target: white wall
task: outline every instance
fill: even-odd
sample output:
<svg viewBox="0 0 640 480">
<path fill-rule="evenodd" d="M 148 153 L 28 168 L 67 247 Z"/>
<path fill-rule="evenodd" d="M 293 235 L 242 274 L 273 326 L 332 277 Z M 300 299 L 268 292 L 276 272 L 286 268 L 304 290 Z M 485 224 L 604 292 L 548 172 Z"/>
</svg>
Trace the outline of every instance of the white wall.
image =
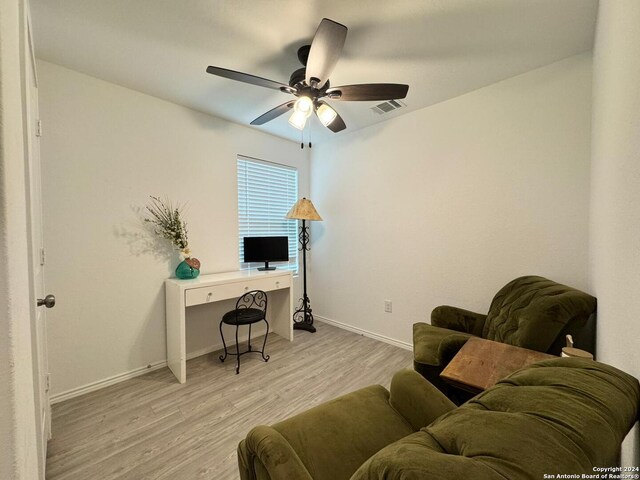
<svg viewBox="0 0 640 480">
<path fill-rule="evenodd" d="M 601 361 L 617 366 L 640 379 L 640 355 L 638 344 L 640 336 L 640 87 L 640 4 L 637 0 L 600 0 L 594 54 L 591 209 L 590 228 L 590 284 L 598 299 L 598 351 Z M 636 466 L 640 464 L 640 437 L 637 427 L 624 446 L 623 463 Z"/>
<path fill-rule="evenodd" d="M 412 323 L 427 320 L 433 307 L 446 303 L 486 313 L 494 293 L 508 281 L 523 274 L 539 274 L 584 290 L 587 286 L 587 255 L 589 184 L 591 65 L 590 54 L 582 54 L 455 98 L 313 147 L 312 156 L 312 198 L 324 221 L 313 223 L 312 238 L 313 262 L 310 298 L 316 315 L 410 344 Z M 393 314 L 384 313 L 384 299 L 393 300 Z"/>
<path fill-rule="evenodd" d="M 45 62 L 39 61 L 41 114 L 43 121 L 42 155 L 44 179 L 45 244 L 47 248 L 47 289 L 57 296 L 58 303 L 48 316 L 50 364 L 54 395 L 166 360 L 163 281 L 172 274 L 179 260 L 176 255 L 167 254 L 167 243 L 147 234 L 134 209 L 145 205 L 149 195 L 167 196 L 175 201 L 188 202 L 187 215 L 191 252 L 202 261 L 202 274 L 238 269 L 236 155 L 241 154 L 299 167 L 300 195 L 308 195 L 308 154 L 299 145 L 243 126 L 237 125 Z M 215 309 L 191 308 L 187 320 L 187 352 L 198 351 L 219 343 L 218 326 L 220 315 L 230 304 Z"/>
<path fill-rule="evenodd" d="M 26 4 L 22 1 L 0 0 L 0 352 L 0 460 L 0 479 L 29 480 L 37 478 L 45 472 L 38 472 L 38 456 L 36 432 L 32 345 L 30 318 L 29 254 L 28 250 L 25 163 L 25 149 L 23 131 L 23 103 L 24 88 L 21 76 L 21 63 L 24 59 L 24 25 Z"/>
</svg>

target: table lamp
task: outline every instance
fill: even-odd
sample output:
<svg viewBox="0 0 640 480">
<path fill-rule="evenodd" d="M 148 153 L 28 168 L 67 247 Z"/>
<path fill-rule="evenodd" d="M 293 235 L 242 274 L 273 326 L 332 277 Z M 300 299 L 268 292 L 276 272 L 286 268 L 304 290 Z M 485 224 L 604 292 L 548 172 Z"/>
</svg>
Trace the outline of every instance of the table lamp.
<svg viewBox="0 0 640 480">
<path fill-rule="evenodd" d="M 300 246 L 303 257 L 303 296 L 301 300 L 301 304 L 295 311 L 293 315 L 294 329 L 305 330 L 313 333 L 317 330 L 313 325 L 313 317 L 309 299 L 307 294 L 306 271 L 306 253 L 309 249 L 309 244 L 310 240 L 309 233 L 309 228 L 306 224 L 306 221 L 322 221 L 322 219 L 316 210 L 312 202 L 306 198 L 302 198 L 295 203 L 286 216 L 287 219 L 293 219 L 302 220 L 299 236 Z"/>
</svg>

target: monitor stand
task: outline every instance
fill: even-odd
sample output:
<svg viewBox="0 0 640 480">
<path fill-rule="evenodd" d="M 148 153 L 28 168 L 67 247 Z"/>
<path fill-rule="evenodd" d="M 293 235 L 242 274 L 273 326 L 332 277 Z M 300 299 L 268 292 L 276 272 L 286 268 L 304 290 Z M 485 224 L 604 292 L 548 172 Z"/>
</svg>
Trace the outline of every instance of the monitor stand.
<svg viewBox="0 0 640 480">
<path fill-rule="evenodd" d="M 266 261 L 264 267 L 258 267 L 257 270 L 260 271 L 269 271 L 276 270 L 276 267 L 270 267 L 268 261 Z"/>
</svg>

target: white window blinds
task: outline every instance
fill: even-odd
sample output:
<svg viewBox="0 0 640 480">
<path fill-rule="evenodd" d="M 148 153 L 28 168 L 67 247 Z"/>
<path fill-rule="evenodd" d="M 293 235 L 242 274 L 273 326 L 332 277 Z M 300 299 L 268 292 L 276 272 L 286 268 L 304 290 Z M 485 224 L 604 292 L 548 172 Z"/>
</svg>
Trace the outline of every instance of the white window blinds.
<svg viewBox="0 0 640 480">
<path fill-rule="evenodd" d="M 289 264 L 273 262 L 279 268 L 287 268 L 297 272 L 298 261 L 297 234 L 297 220 L 286 220 L 285 216 L 298 199 L 298 174 L 295 168 L 267 162 L 246 157 L 238 156 L 237 161 L 239 248 L 240 269 L 246 269 L 263 265 L 244 263 L 243 238 L 261 236 L 288 236 Z"/>
</svg>

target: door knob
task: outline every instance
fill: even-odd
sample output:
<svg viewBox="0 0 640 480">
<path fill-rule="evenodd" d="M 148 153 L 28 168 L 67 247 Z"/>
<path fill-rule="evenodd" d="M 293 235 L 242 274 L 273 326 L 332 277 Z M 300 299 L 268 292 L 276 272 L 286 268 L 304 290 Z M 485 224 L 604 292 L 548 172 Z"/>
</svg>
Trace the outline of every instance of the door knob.
<svg viewBox="0 0 640 480">
<path fill-rule="evenodd" d="M 54 295 L 50 294 L 49 294 L 43 299 L 37 299 L 37 306 L 39 307 L 44 305 L 47 308 L 51 308 L 55 306 L 56 300 Z"/>
</svg>

